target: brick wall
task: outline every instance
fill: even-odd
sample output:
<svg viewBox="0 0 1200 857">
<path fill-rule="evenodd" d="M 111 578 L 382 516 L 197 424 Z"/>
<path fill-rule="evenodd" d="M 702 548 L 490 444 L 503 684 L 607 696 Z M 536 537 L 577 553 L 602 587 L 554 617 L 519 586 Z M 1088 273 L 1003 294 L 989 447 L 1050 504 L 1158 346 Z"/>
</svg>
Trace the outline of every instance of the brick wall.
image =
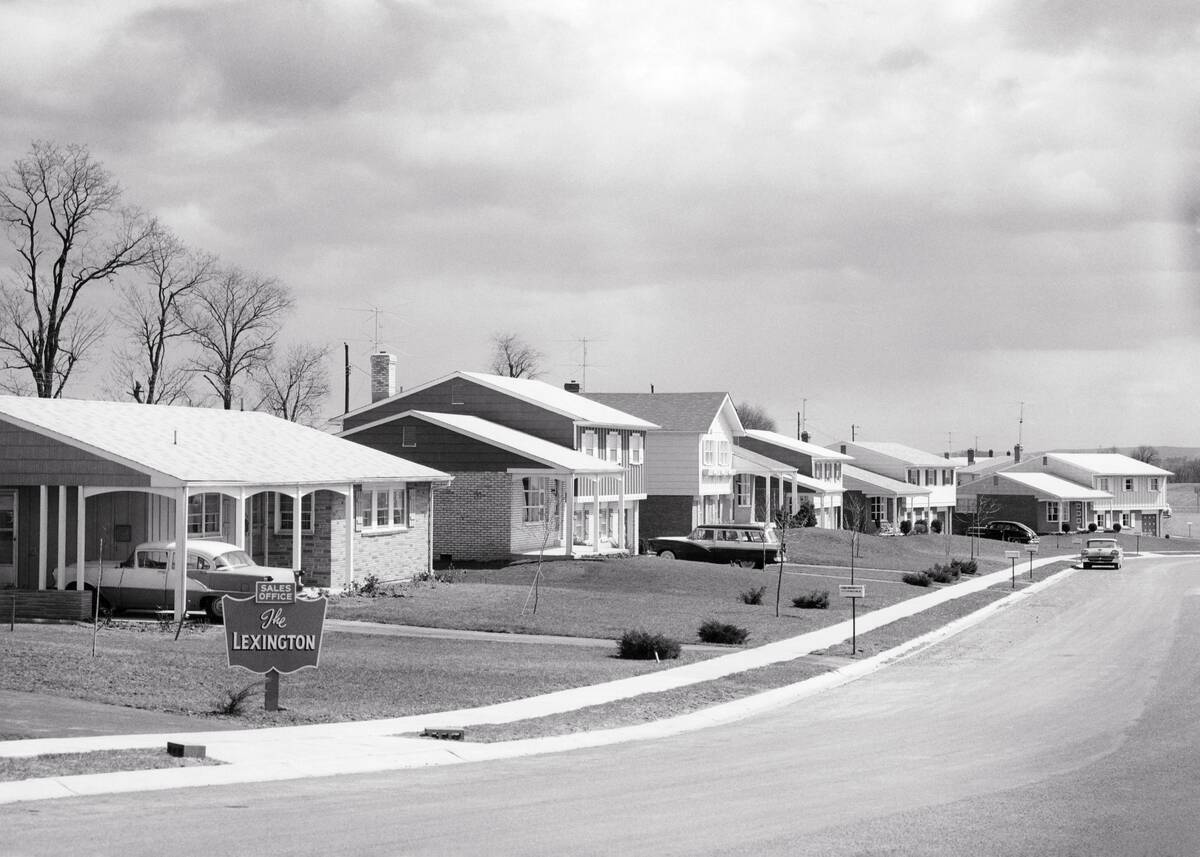
<svg viewBox="0 0 1200 857">
<path fill-rule="evenodd" d="M 430 483 L 411 484 L 408 495 L 409 509 L 409 527 L 404 530 L 386 533 L 364 533 L 359 524 L 355 525 L 353 548 L 354 579 L 360 582 L 372 573 L 383 580 L 409 578 L 430 568 L 429 551 L 429 527 Z M 341 587 L 345 585 L 345 499 L 340 495 L 330 493 L 328 524 L 328 555 L 331 559 L 331 578 L 326 585 Z M 322 495 L 329 492 L 318 494 L 318 521 L 321 515 L 320 504 Z"/>
<path fill-rule="evenodd" d="M 686 535 L 693 529 L 693 518 L 694 498 L 685 496 L 663 495 L 651 495 L 640 502 L 640 528 L 639 537 L 643 541 L 660 536 Z"/>
<path fill-rule="evenodd" d="M 510 558 L 512 551 L 513 512 L 513 477 L 506 473 L 488 472 L 457 472 L 453 483 L 435 486 L 433 497 L 434 518 L 433 539 L 433 556 L 435 560 L 448 555 L 455 561 L 484 561 Z"/>
</svg>

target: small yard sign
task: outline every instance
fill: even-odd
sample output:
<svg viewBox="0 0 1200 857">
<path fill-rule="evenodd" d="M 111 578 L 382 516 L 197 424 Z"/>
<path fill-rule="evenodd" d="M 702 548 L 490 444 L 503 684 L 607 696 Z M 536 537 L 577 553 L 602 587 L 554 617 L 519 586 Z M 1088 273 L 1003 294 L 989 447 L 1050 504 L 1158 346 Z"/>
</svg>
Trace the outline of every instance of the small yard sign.
<svg viewBox="0 0 1200 857">
<path fill-rule="evenodd" d="M 858 584 L 854 585 L 843 584 L 838 586 L 841 597 L 858 598 L 865 598 L 865 585 Z"/>
<path fill-rule="evenodd" d="M 1020 551 L 1010 550 L 1005 551 L 1005 558 L 1016 559 L 1020 558 Z"/>
</svg>

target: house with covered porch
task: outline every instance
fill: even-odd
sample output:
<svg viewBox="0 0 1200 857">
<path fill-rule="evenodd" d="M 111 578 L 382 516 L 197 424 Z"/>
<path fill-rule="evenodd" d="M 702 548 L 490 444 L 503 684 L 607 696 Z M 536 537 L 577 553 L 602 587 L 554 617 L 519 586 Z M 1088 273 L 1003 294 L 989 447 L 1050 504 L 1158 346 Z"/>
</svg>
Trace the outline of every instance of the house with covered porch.
<svg viewBox="0 0 1200 857">
<path fill-rule="evenodd" d="M 1113 498 L 1109 492 L 1091 488 L 1049 473 L 1005 470 L 958 485 L 959 501 L 955 517 L 955 532 L 965 532 L 966 527 L 988 523 L 994 520 L 1009 520 L 1024 523 L 1036 532 L 1044 534 L 1085 529 L 1095 518 L 1097 505 L 1111 502 Z"/>
<path fill-rule="evenodd" d="M 790 471 L 777 479 L 774 486 L 761 475 L 739 469 L 738 482 L 738 496 L 742 497 L 751 479 L 754 492 L 765 491 L 773 497 L 781 496 L 788 509 L 794 513 L 802 497 L 812 501 L 817 528 L 838 529 L 842 527 L 843 466 L 853 460 L 851 456 L 811 443 L 806 439 L 795 439 L 774 431 L 748 429 L 736 440 L 735 463 L 753 453 L 790 466 Z"/>
<path fill-rule="evenodd" d="M 260 563 L 300 570 L 306 584 L 341 588 L 372 574 L 384 579 L 406 577 L 430 568 L 430 499 L 433 485 L 449 483 L 451 477 L 437 470 L 262 413 L 132 403 L 0 396 L 0 586 L 26 590 L 82 588 L 86 561 L 122 562 L 141 541 L 172 540 L 182 568 L 188 539 L 215 539 L 241 546 Z"/>
<path fill-rule="evenodd" d="M 857 440 L 830 444 L 829 448 L 854 457 L 854 484 L 868 489 L 865 493 L 871 505 L 869 512 L 870 520 L 886 520 L 898 525 L 907 520 L 912 523 L 921 520 L 931 523 L 935 520 L 949 528 L 956 501 L 956 464 L 947 458 L 899 443 Z M 895 482 L 905 483 L 910 488 L 896 488 Z M 872 487 L 882 490 L 871 493 Z"/>
</svg>

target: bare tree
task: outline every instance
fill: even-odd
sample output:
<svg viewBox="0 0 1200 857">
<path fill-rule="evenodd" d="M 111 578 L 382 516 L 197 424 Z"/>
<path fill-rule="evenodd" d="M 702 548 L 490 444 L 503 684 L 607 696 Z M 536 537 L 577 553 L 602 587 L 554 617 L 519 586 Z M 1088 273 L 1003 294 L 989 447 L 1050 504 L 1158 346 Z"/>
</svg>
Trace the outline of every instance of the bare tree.
<svg viewBox="0 0 1200 857">
<path fill-rule="evenodd" d="M 498 375 L 515 378 L 536 378 L 543 374 L 540 365 L 545 356 L 515 333 L 498 333 L 493 336 L 493 352 L 491 362 L 492 371 Z"/>
<path fill-rule="evenodd" d="M 540 597 L 540 588 L 546 551 L 551 541 L 562 532 L 564 509 L 564 495 L 559 489 L 559 483 L 555 480 L 547 488 L 546 506 L 542 511 L 539 552 L 534 576 L 521 613 L 522 617 L 529 607 L 532 598 L 532 614 L 536 615 Z"/>
<path fill-rule="evenodd" d="M 292 309 L 293 301 L 285 287 L 276 281 L 233 268 L 222 272 L 195 290 L 193 306 L 186 317 L 186 326 L 199 352 L 191 366 L 213 390 L 226 410 L 232 409 L 239 379 L 248 376 L 270 361 L 282 317 Z"/>
<path fill-rule="evenodd" d="M 763 406 L 745 401 L 735 404 L 735 409 L 743 428 L 770 431 L 776 431 L 776 422 L 769 415 Z"/>
<path fill-rule="evenodd" d="M 1130 452 L 1130 457 L 1147 464 L 1152 465 L 1156 465 L 1160 458 L 1158 450 L 1155 447 L 1147 445 L 1139 445 Z"/>
<path fill-rule="evenodd" d="M 261 398 L 258 406 L 284 419 L 312 426 L 321 421 L 320 410 L 330 391 L 330 383 L 327 362 L 329 355 L 329 348 L 312 344 L 298 344 L 290 347 L 282 361 L 273 360 L 263 365 L 256 378 Z"/>
<path fill-rule="evenodd" d="M 129 339 L 117 353 L 113 373 L 122 393 L 145 404 L 169 404 L 186 399 L 191 374 L 183 361 L 167 361 L 168 347 L 172 342 L 188 335 L 185 313 L 189 310 L 192 293 L 213 278 L 216 260 L 208 255 L 191 252 L 172 234 L 163 232 L 157 238 L 145 263 L 146 283 L 123 286 L 124 305 L 118 313 L 118 324 L 127 332 Z"/>
<path fill-rule="evenodd" d="M 87 147 L 39 141 L 0 180 L 0 216 L 19 257 L 15 280 L 0 284 L 0 369 L 30 373 L 36 395 L 45 398 L 60 397 L 73 369 L 105 333 L 106 315 L 79 313 L 81 296 L 90 285 L 111 281 L 121 270 L 142 264 L 149 255 L 158 224 L 137 210 L 120 207 L 121 189 L 109 172 L 91 157 Z"/>
</svg>

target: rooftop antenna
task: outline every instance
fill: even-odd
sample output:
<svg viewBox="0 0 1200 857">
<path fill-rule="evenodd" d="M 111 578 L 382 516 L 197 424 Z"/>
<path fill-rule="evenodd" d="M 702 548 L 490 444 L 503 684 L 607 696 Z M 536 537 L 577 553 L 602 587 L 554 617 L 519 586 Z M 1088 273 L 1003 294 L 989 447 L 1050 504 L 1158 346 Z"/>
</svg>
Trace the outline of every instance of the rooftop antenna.
<svg viewBox="0 0 1200 857">
<path fill-rule="evenodd" d="M 1019 417 L 1018 440 L 1018 445 L 1023 446 L 1023 441 L 1022 437 L 1023 433 L 1023 414 L 1025 402 L 1020 400 L 1019 405 Z"/>
<path fill-rule="evenodd" d="M 797 434 L 797 439 L 802 440 L 806 426 L 806 407 L 807 399 L 802 397 L 802 411 L 797 414 L 798 419 Z"/>
<path fill-rule="evenodd" d="M 852 442 L 856 442 L 856 435 L 857 429 L 862 427 L 859 425 L 852 424 L 851 429 L 852 427 Z"/>
</svg>

